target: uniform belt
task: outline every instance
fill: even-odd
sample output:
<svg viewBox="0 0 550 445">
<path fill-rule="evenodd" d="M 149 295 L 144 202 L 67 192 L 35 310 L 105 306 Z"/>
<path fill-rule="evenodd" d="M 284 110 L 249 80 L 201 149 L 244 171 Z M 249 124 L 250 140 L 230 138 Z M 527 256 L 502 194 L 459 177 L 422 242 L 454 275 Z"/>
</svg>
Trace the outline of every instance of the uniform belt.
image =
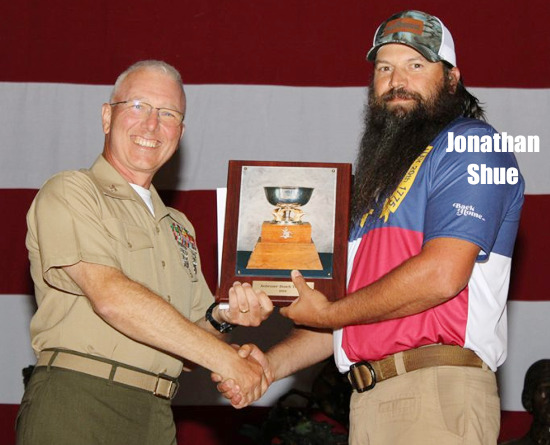
<svg viewBox="0 0 550 445">
<path fill-rule="evenodd" d="M 433 345 L 409 350 L 397 353 L 378 361 L 365 361 L 357 363 L 351 366 L 348 374 L 348 378 L 353 388 L 358 392 L 364 392 L 370 390 L 379 382 L 405 373 L 424 368 L 439 366 L 457 366 L 478 367 L 482 368 L 488 366 L 472 351 L 459 346 L 447 345 Z"/>
<path fill-rule="evenodd" d="M 177 379 L 167 376 L 158 375 L 117 363 L 103 360 L 71 351 L 55 349 L 40 352 L 36 366 L 51 367 L 61 368 L 79 372 L 144 390 L 160 398 L 171 399 L 175 396 L 178 388 L 178 383 Z"/>
</svg>

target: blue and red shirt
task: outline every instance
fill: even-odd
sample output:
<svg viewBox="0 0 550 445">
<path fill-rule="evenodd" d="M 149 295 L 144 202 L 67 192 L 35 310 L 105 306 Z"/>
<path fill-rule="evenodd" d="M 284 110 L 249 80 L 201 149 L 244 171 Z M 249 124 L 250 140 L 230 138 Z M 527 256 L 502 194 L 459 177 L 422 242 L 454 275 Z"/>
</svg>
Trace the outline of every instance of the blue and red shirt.
<svg viewBox="0 0 550 445">
<path fill-rule="evenodd" d="M 431 239 L 442 237 L 458 238 L 478 245 L 481 249 L 468 284 L 458 295 L 445 303 L 414 315 L 370 324 L 349 326 L 334 332 L 335 358 L 340 370 L 344 373 L 352 363 L 365 360 L 377 360 L 398 352 L 430 344 L 458 345 L 474 350 L 494 371 L 506 358 L 507 325 L 506 316 L 506 304 L 513 248 L 517 232 L 523 200 L 524 181 L 520 174 L 516 184 L 469 184 L 468 165 L 473 164 L 489 167 L 518 168 L 514 154 L 507 152 L 447 152 L 448 132 L 466 136 L 492 136 L 497 133 L 491 126 L 478 120 L 458 118 L 442 131 L 413 163 L 396 190 L 388 199 L 381 215 L 375 216 L 369 211 L 351 228 L 348 251 L 348 294 L 374 282 L 408 259 L 420 253 L 424 244 Z"/>
</svg>

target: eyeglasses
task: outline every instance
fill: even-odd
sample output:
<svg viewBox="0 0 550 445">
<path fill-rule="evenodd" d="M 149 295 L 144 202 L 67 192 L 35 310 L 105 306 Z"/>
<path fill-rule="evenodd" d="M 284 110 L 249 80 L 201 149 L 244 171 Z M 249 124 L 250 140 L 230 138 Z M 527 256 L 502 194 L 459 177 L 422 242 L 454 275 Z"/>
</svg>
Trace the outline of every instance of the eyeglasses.
<svg viewBox="0 0 550 445">
<path fill-rule="evenodd" d="M 175 127 L 180 125 L 184 118 L 184 114 L 178 111 L 166 108 L 161 108 L 155 107 L 145 102 L 138 100 L 129 100 L 112 103 L 110 103 L 111 106 L 124 105 L 125 110 L 128 110 L 131 114 L 133 116 L 140 119 L 146 119 L 150 116 L 153 109 L 158 110 L 158 118 L 160 123 L 168 127 Z"/>
</svg>

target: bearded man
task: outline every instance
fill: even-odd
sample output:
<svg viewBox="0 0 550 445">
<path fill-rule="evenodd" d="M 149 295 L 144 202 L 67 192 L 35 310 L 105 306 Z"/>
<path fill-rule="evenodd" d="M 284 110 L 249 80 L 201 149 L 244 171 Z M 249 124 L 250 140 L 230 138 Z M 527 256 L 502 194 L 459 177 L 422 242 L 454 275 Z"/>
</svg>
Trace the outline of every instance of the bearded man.
<svg viewBox="0 0 550 445">
<path fill-rule="evenodd" d="M 493 167 L 518 168 L 513 153 L 459 153 L 446 151 L 449 132 L 465 136 L 491 136 L 497 132 L 482 120 L 484 116 L 476 98 L 465 89 L 457 66 L 452 35 L 438 18 L 419 11 L 404 11 L 389 18 L 379 26 L 366 59 L 374 62 L 374 77 L 369 93 L 366 126 L 357 160 L 348 253 L 348 295 L 333 302 L 317 291 L 310 289 L 297 270 L 291 274 L 301 296 L 281 312 L 298 324 L 316 329 L 297 329 L 292 336 L 264 354 L 251 344 L 241 349 L 240 355 L 251 354 L 261 362 L 270 380 L 279 379 L 334 354 L 339 370 L 347 374 L 353 387 L 350 414 L 350 444 L 444 444 L 496 444 L 501 419 L 495 372 L 506 357 L 506 303 L 512 254 L 522 205 L 524 184 L 520 174 L 515 184 L 471 185 L 468 181 L 468 167 L 471 163 Z M 244 403 L 230 380 L 217 385 L 236 407 Z"/>
</svg>

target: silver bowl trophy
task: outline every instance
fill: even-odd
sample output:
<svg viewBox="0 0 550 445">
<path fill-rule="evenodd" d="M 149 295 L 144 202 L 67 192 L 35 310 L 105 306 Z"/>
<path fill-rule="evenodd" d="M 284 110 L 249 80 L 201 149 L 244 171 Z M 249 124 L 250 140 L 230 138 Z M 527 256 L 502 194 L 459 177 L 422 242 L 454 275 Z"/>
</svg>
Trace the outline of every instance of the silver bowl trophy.
<svg viewBox="0 0 550 445">
<path fill-rule="evenodd" d="M 274 217 L 272 223 L 281 224 L 302 224 L 301 220 L 304 214 L 300 207 L 308 203 L 314 190 L 313 188 L 299 187 L 264 187 L 265 194 L 269 203 L 276 206 L 272 213 Z"/>
<path fill-rule="evenodd" d="M 269 203 L 276 207 L 272 210 L 273 220 L 262 222 L 261 235 L 253 251 L 247 264 L 247 269 L 284 269 L 323 270 L 319 255 L 311 238 L 312 229 L 310 223 L 301 221 L 305 214 L 301 208 L 309 202 L 314 189 L 305 187 L 276 186 L 278 187 L 264 187 L 264 192 Z"/>
</svg>

